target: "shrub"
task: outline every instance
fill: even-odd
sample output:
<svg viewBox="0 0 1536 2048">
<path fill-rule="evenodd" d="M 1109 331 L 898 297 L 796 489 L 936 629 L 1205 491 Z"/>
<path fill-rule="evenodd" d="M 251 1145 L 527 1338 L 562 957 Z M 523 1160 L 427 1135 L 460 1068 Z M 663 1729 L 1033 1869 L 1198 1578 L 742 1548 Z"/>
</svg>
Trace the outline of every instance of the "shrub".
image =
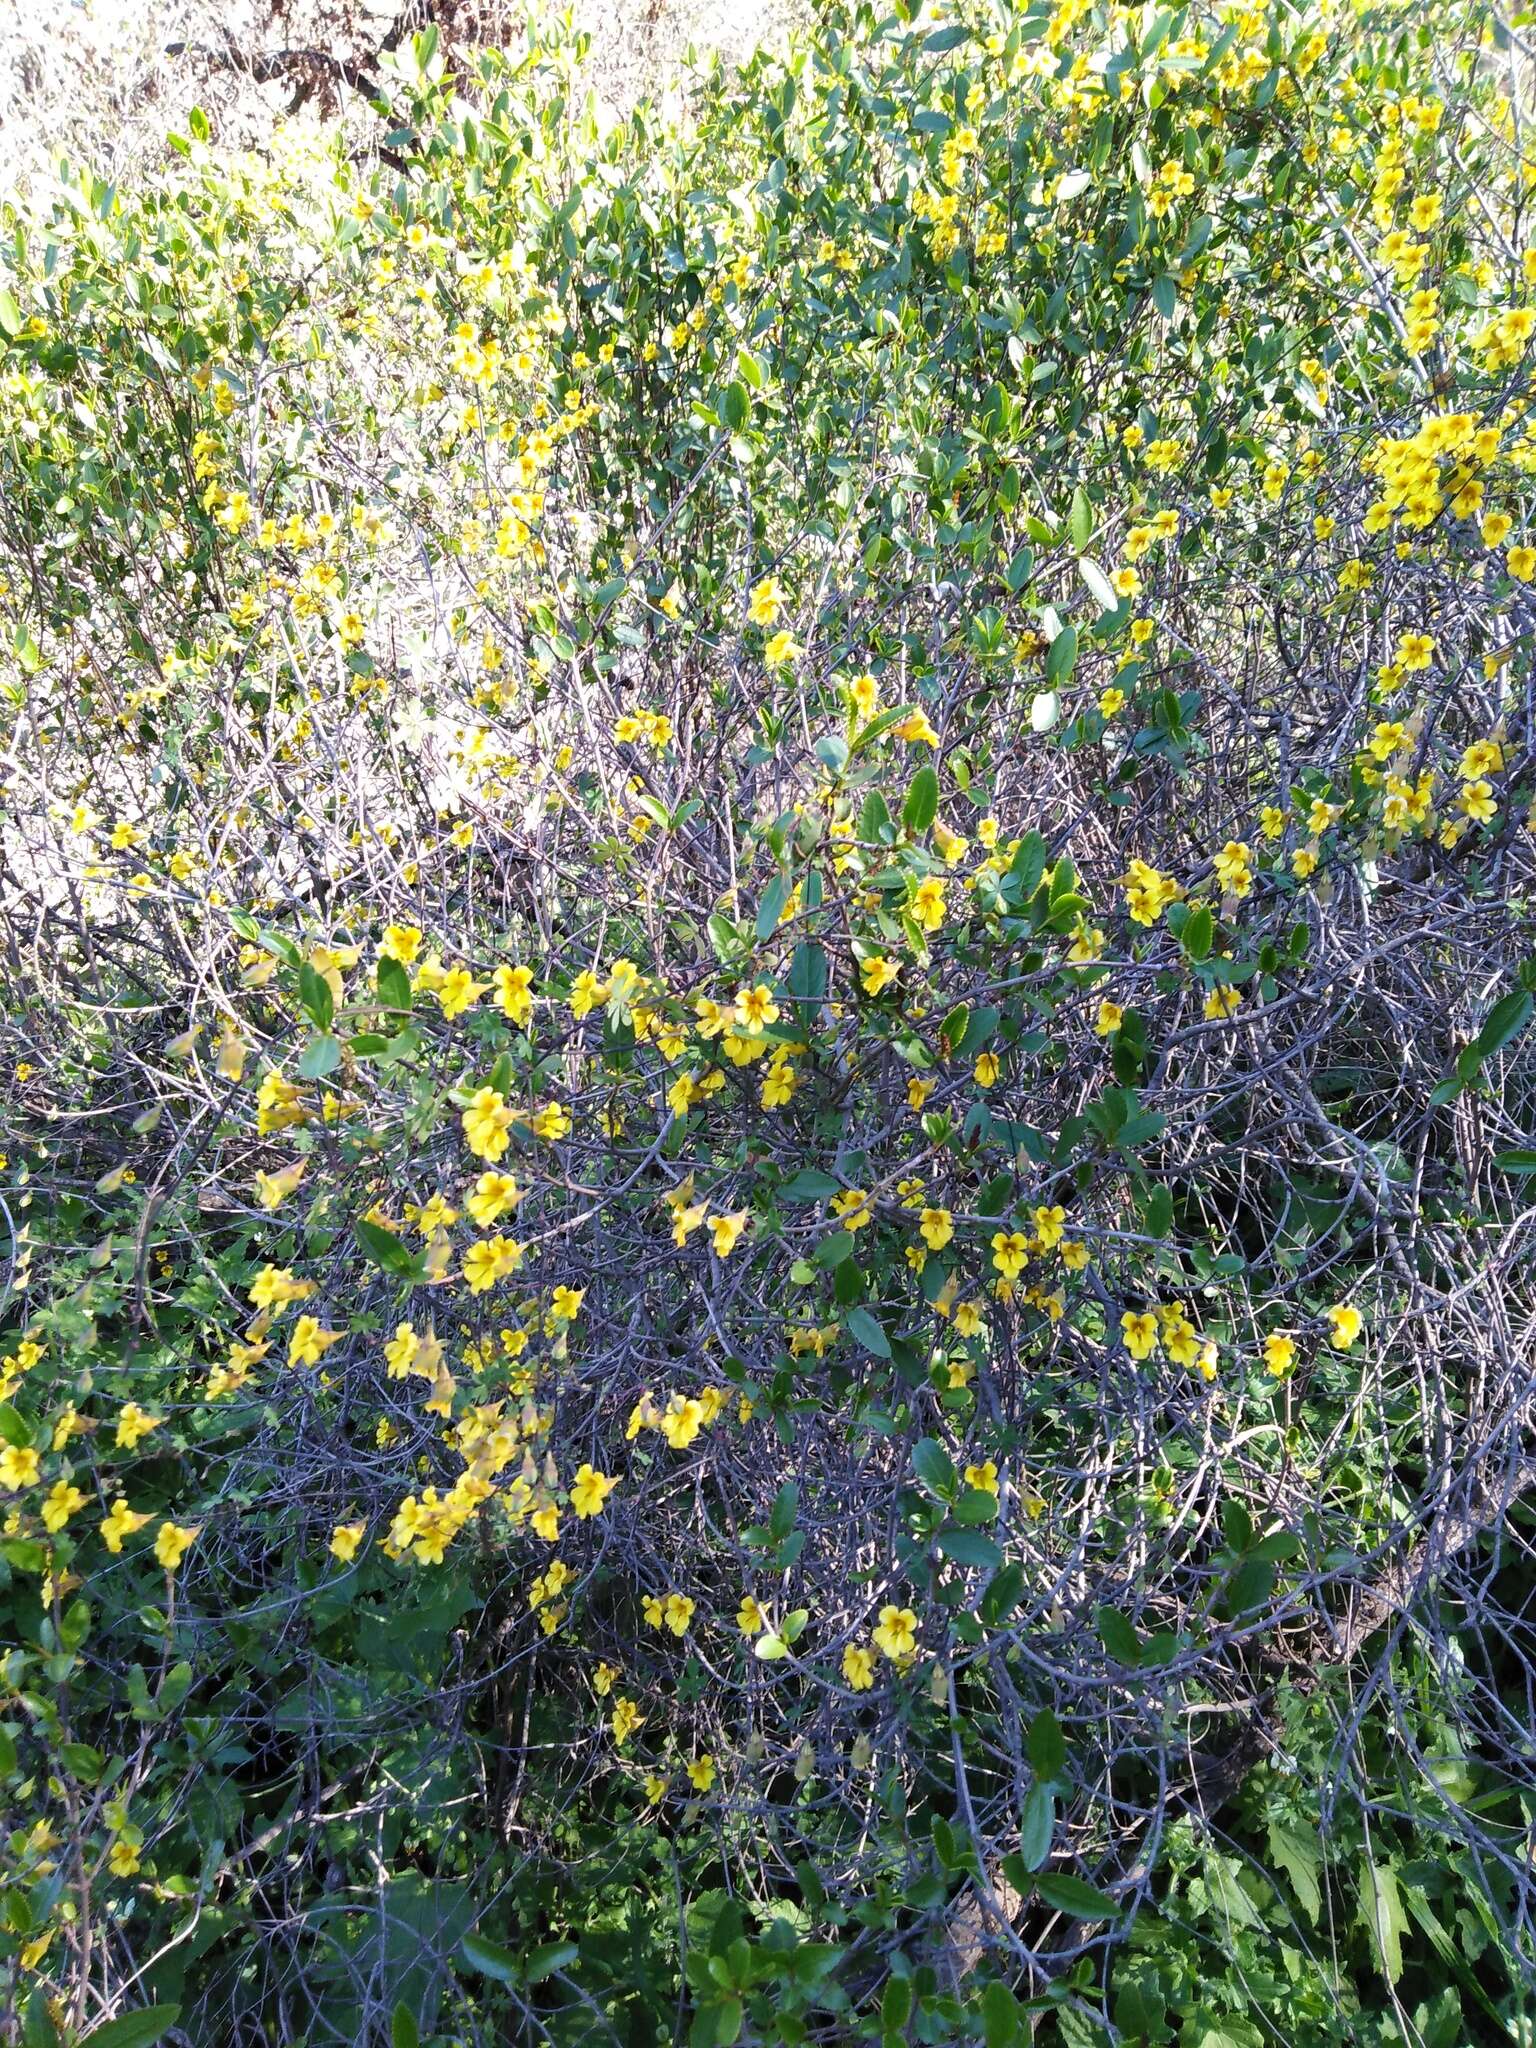
<svg viewBox="0 0 1536 2048">
<path fill-rule="evenodd" d="M 787 57 L 700 76 L 690 119 L 597 132 L 578 108 L 579 45 L 557 28 L 452 72 L 431 29 L 393 59 L 376 157 L 298 129 L 264 157 L 223 152 L 200 114 L 131 188 L 63 166 L 56 194 L 10 210 L 0 300 L 7 793 L 4 1527 L 7 2018 L 17 2039 L 74 2038 L 147 2004 L 186 2041 L 755 2040 L 1348 2041 L 1506 2039 L 1529 1967 L 1530 1053 L 1529 338 L 1536 329 L 1512 47 L 1482 11 L 1035 8 L 940 21 L 828 4 Z"/>
</svg>

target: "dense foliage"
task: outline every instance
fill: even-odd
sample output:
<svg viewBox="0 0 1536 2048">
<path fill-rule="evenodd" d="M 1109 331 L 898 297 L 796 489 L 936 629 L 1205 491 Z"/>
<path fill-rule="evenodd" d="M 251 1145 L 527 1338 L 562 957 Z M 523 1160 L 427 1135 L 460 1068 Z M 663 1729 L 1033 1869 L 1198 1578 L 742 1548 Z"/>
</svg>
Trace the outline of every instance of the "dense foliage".
<svg viewBox="0 0 1536 2048">
<path fill-rule="evenodd" d="M 32 2043 L 915 2042 L 1424 2044 L 1527 2040 L 1533 1878 L 1532 1013 L 1535 254 L 1521 30 L 1470 6 L 980 4 L 943 14 L 827 3 L 787 56 L 696 76 L 687 117 L 594 128 L 568 30 L 451 66 L 431 29 L 392 56 L 373 147 L 297 125 L 265 156 L 227 153 L 198 111 L 129 189 L 75 166 L 6 212 L 0 254 L 0 733 L 4 803 L 0 1369 L 0 2040 Z"/>
</svg>

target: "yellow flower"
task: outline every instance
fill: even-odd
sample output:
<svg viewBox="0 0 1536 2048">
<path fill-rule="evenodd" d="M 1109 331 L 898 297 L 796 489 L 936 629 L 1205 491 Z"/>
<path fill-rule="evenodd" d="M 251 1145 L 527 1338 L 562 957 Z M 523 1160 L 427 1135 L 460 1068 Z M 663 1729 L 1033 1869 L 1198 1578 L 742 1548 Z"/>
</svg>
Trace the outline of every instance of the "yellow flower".
<svg viewBox="0 0 1536 2048">
<path fill-rule="evenodd" d="M 749 619 L 754 624 L 767 627 L 775 624 L 783 604 L 783 592 L 776 579 L 770 575 L 761 580 L 752 590 L 748 610 Z"/>
<path fill-rule="evenodd" d="M 532 1001 L 531 997 L 532 971 L 528 967 L 500 965 L 494 970 L 493 981 L 499 1005 L 509 1021 L 519 1028 L 525 1028 L 531 1020 Z"/>
<path fill-rule="evenodd" d="M 714 1253 L 723 1260 L 732 1252 L 746 1225 L 749 1213 L 745 1210 L 729 1214 L 709 1216 L 708 1223 L 712 1233 Z"/>
<path fill-rule="evenodd" d="M 1032 1218 L 1040 1249 L 1048 1251 L 1060 1244 L 1065 1232 L 1066 1211 L 1059 1205 L 1048 1206 L 1042 1205 L 1033 1209 Z"/>
<path fill-rule="evenodd" d="M 754 987 L 742 987 L 737 994 L 734 1013 L 736 1022 L 742 1032 L 751 1037 L 761 1036 L 767 1026 L 778 1021 L 780 1011 L 767 984 L 759 984 Z"/>
<path fill-rule="evenodd" d="M 954 1233 L 952 1211 L 943 1207 L 930 1207 L 923 1210 L 920 1217 L 920 1232 L 930 1251 L 939 1251 L 952 1240 Z"/>
<path fill-rule="evenodd" d="M 937 931 L 943 923 L 945 914 L 945 883 L 938 877 L 929 877 L 918 885 L 911 904 L 912 916 L 922 929 L 928 932 Z"/>
<path fill-rule="evenodd" d="M 939 744 L 939 737 L 924 711 L 920 709 L 910 713 L 892 728 L 895 737 L 909 744 L 926 744 L 936 749 Z"/>
<path fill-rule="evenodd" d="M 255 1177 L 258 1199 L 263 1209 L 270 1211 L 277 1209 L 297 1189 L 306 1171 L 307 1163 L 303 1158 L 273 1174 L 258 1169 Z"/>
<path fill-rule="evenodd" d="M 365 1532 L 366 1523 L 360 1521 L 353 1523 L 339 1523 L 334 1527 L 329 1546 L 330 1552 L 342 1562 L 351 1562 L 355 1557 Z"/>
<path fill-rule="evenodd" d="M 776 667 L 786 665 L 800 656 L 805 651 L 788 630 L 780 630 L 771 636 L 764 647 L 764 659 L 771 666 Z"/>
<path fill-rule="evenodd" d="M 475 1005 L 488 986 L 476 983 L 466 968 L 460 966 L 449 971 L 437 989 L 436 993 L 444 1018 L 451 1020 L 457 1018 Z"/>
<path fill-rule="evenodd" d="M 114 1503 L 109 1513 L 100 1524 L 101 1534 L 109 1552 L 115 1556 L 121 1553 L 124 1539 L 146 1525 L 152 1519 L 149 1514 L 136 1513 L 129 1508 L 125 1499 L 120 1497 Z"/>
<path fill-rule="evenodd" d="M 665 1625 L 676 1636 L 680 1638 L 686 1633 L 695 1610 L 695 1603 L 690 1597 L 674 1592 L 667 1595 L 662 1608 Z"/>
<path fill-rule="evenodd" d="M 467 1211 L 476 1225 L 484 1229 L 495 1223 L 506 1210 L 516 1206 L 521 1199 L 521 1191 L 513 1175 L 487 1171 L 479 1177 L 466 1201 Z"/>
<path fill-rule="evenodd" d="M 1123 1027 L 1124 1011 L 1121 1006 L 1105 998 L 1099 1004 L 1094 1028 L 1097 1035 L 1107 1037 L 1116 1033 Z"/>
<path fill-rule="evenodd" d="M 999 1477 L 996 1462 L 988 1458 L 984 1463 L 967 1465 L 964 1474 L 966 1485 L 975 1490 L 997 1495 L 999 1490 Z"/>
<path fill-rule="evenodd" d="M 997 1082 L 1000 1072 L 1000 1061 L 997 1055 L 987 1050 L 977 1055 L 973 1069 L 974 1077 L 978 1085 L 983 1088 L 990 1088 Z"/>
<path fill-rule="evenodd" d="M 1264 1339 L 1263 1350 L 1264 1362 L 1269 1373 L 1276 1378 L 1282 1378 L 1288 1374 L 1294 1365 L 1296 1347 L 1294 1338 L 1282 1332 L 1273 1332 Z"/>
<path fill-rule="evenodd" d="M 115 1440 L 117 1447 L 132 1449 L 144 1437 L 160 1426 L 160 1418 L 150 1416 L 133 1401 L 126 1402 L 118 1415 Z"/>
<path fill-rule="evenodd" d="M 643 1718 L 636 1703 L 632 1699 L 622 1696 L 615 1701 L 612 1711 L 611 1725 L 615 1742 L 621 1747 L 639 1727 Z"/>
<path fill-rule="evenodd" d="M 1331 1326 L 1331 1343 L 1340 1350 L 1350 1348 L 1358 1338 L 1363 1327 L 1363 1318 L 1360 1311 L 1351 1304 L 1334 1304 L 1324 1311 Z"/>
<path fill-rule="evenodd" d="M 570 1504 L 578 1518 L 590 1518 L 600 1513 L 609 1494 L 618 1484 L 617 1478 L 607 1476 L 596 1470 L 588 1463 L 582 1463 L 570 1488 Z"/>
<path fill-rule="evenodd" d="M 1428 668 L 1434 655 L 1435 643 L 1433 636 L 1421 633 L 1405 632 L 1398 639 L 1395 659 L 1406 672 L 1417 672 Z"/>
<path fill-rule="evenodd" d="M 291 1334 L 288 1358 L 289 1366 L 315 1365 L 327 1349 L 341 1340 L 344 1333 L 325 1330 L 312 1315 L 304 1315 L 298 1319 Z"/>
<path fill-rule="evenodd" d="M 199 1532 L 199 1525 L 184 1526 L 165 1519 L 157 1533 L 154 1546 L 156 1558 L 167 1572 L 174 1572 Z"/>
<path fill-rule="evenodd" d="M 478 1090 L 463 1113 L 462 1122 L 466 1143 L 473 1154 L 493 1164 L 503 1157 L 510 1143 L 509 1132 L 513 1118 L 512 1112 L 500 1092 L 487 1086 Z"/>
<path fill-rule="evenodd" d="M 896 1661 L 911 1654 L 915 1650 L 917 1618 L 913 1610 L 887 1603 L 880 1611 L 879 1625 L 873 1631 L 874 1642 L 889 1659 Z"/>
<path fill-rule="evenodd" d="M 762 1632 L 767 1626 L 767 1621 L 759 1604 L 751 1594 L 744 1594 L 736 1618 L 737 1624 L 742 1633 L 750 1637 Z"/>
<path fill-rule="evenodd" d="M 713 1786 L 716 1776 L 716 1764 L 711 1754 L 705 1753 L 696 1759 L 687 1763 L 685 1768 L 690 1781 L 694 1788 L 701 1793 L 707 1793 Z"/>
<path fill-rule="evenodd" d="M 10 1490 L 18 1490 L 36 1483 L 40 1475 L 39 1453 L 31 1447 L 18 1447 L 7 1444 L 0 1448 L 0 1486 Z"/>
<path fill-rule="evenodd" d="M 842 1673 L 847 1684 L 853 1691 L 863 1691 L 873 1688 L 875 1672 L 875 1657 L 871 1648 L 850 1642 L 844 1649 L 842 1660 Z"/>
<path fill-rule="evenodd" d="M 390 925 L 384 932 L 379 948 L 381 957 L 392 959 L 407 969 L 413 965 L 422 943 L 423 933 L 415 927 Z"/>
<path fill-rule="evenodd" d="M 860 974 L 865 992 L 871 996 L 877 996 L 896 979 L 900 971 L 899 965 L 883 955 L 873 953 L 861 963 Z"/>
<path fill-rule="evenodd" d="M 42 1509 L 42 1518 L 45 1528 L 51 1533 L 58 1533 L 64 1528 L 73 1514 L 86 1505 L 87 1495 L 71 1482 L 59 1479 L 45 1497 Z"/>
<path fill-rule="evenodd" d="M 993 1265 L 1002 1278 L 1011 1281 L 1021 1273 L 1028 1257 L 1028 1241 L 1022 1232 L 999 1232 L 992 1236 Z"/>
<path fill-rule="evenodd" d="M 1126 1350 L 1133 1359 L 1142 1360 L 1149 1358 L 1157 1347 L 1159 1339 L 1156 1317 L 1150 1313 L 1127 1310 L 1121 1316 L 1121 1331 Z"/>
<path fill-rule="evenodd" d="M 561 1283 L 554 1288 L 551 1303 L 551 1314 L 564 1323 L 573 1321 L 579 1312 L 584 1298 L 585 1289 L 577 1290 Z"/>
<path fill-rule="evenodd" d="M 840 1191 L 830 1201 L 830 1209 L 844 1230 L 854 1233 L 868 1226 L 873 1219 L 870 1197 L 864 1190 L 854 1188 Z"/>
</svg>

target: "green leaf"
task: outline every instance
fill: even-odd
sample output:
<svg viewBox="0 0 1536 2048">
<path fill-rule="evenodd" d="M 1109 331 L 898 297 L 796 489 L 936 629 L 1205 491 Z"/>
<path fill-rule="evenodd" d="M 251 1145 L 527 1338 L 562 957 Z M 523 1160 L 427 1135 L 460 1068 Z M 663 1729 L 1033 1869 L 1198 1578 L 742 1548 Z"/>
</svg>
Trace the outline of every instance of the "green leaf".
<svg viewBox="0 0 1536 2048">
<path fill-rule="evenodd" d="M 1379 1971 L 1390 1985 L 1395 1985 L 1402 1974 L 1403 1964 L 1401 1937 L 1409 1926 L 1399 1891 L 1396 1870 L 1390 1862 L 1374 1863 L 1367 1860 L 1362 1865 L 1361 1918 L 1368 1931 Z"/>
<path fill-rule="evenodd" d="M 1173 278 L 1164 273 L 1154 280 L 1151 291 L 1152 302 L 1159 315 L 1166 321 L 1172 319 L 1177 307 L 1177 287 Z"/>
<path fill-rule="evenodd" d="M 764 892 L 756 914 L 755 933 L 758 942 L 766 941 L 777 928 L 780 918 L 792 892 L 792 883 L 787 875 L 781 873 L 775 875 Z"/>
<path fill-rule="evenodd" d="M 1522 989 L 1508 994 L 1495 1003 L 1483 1026 L 1467 1050 L 1475 1054 L 1479 1064 L 1512 1040 L 1524 1029 L 1536 1005 L 1536 1000 L 1529 991 Z"/>
<path fill-rule="evenodd" d="M 180 2008 L 174 2004 L 144 2008 L 108 2021 L 92 2030 L 80 2043 L 80 2048 L 142 2048 L 161 2039 L 178 2021 Z"/>
<path fill-rule="evenodd" d="M 978 1611 L 983 1622 L 990 1627 L 1000 1626 L 1018 1604 L 1024 1589 L 1024 1576 L 1022 1567 L 1015 1563 L 1005 1563 L 990 1582 L 980 1602 Z"/>
<path fill-rule="evenodd" d="M 0 1727 L 0 1778 L 15 1770 L 17 1759 L 17 1753 L 14 1740 L 6 1728 Z"/>
<path fill-rule="evenodd" d="M 0 330 L 9 338 L 13 338 L 18 334 L 23 323 L 20 309 L 14 295 L 7 288 L 0 288 Z"/>
<path fill-rule="evenodd" d="M 420 2036 L 416 2018 L 404 2001 L 396 2005 L 391 2022 L 391 2048 L 419 2048 Z"/>
<path fill-rule="evenodd" d="M 0 1401 L 0 1440 L 15 1448 L 27 1448 L 31 1440 L 31 1432 L 26 1422 L 17 1409 L 9 1402 Z"/>
<path fill-rule="evenodd" d="M 1092 536 L 1095 522 L 1091 503 L 1084 489 L 1079 485 L 1073 492 L 1068 517 L 1068 531 L 1075 550 L 1080 554 L 1085 551 Z"/>
<path fill-rule="evenodd" d="M 979 1530 L 950 1524 L 938 1535 L 937 1546 L 942 1555 L 954 1563 L 967 1567 L 986 1568 L 999 1566 L 1003 1561 L 1003 1552 L 994 1540 Z"/>
<path fill-rule="evenodd" d="M 1137 1632 L 1126 1616 L 1118 1610 L 1106 1605 L 1097 1607 L 1095 1619 L 1100 1638 L 1112 1658 L 1129 1669 L 1138 1666 L 1140 1655 L 1140 1642 Z"/>
<path fill-rule="evenodd" d="M 934 1438 L 924 1437 L 915 1444 L 912 1454 L 912 1464 L 919 1480 L 930 1492 L 947 1501 L 954 1497 L 958 1483 L 954 1464 L 945 1449 Z"/>
<path fill-rule="evenodd" d="M 1071 676 L 1076 663 L 1078 651 L 1078 637 L 1075 627 L 1069 624 L 1061 629 L 1051 641 L 1045 664 L 1046 679 L 1054 687 Z"/>
<path fill-rule="evenodd" d="M 394 1277 L 416 1279 L 422 1271 L 421 1262 L 400 1239 L 383 1226 L 365 1218 L 359 1218 L 354 1224 L 354 1235 L 367 1257 L 384 1271 Z"/>
<path fill-rule="evenodd" d="M 984 2048 L 1009 2048 L 1026 2038 L 1024 2011 L 1012 1990 L 1000 1980 L 995 1979 L 986 1985 L 982 1995 L 982 2019 Z"/>
<path fill-rule="evenodd" d="M 1031 1767 L 1038 1778 L 1054 1781 L 1063 1779 L 1067 1762 L 1067 1749 L 1064 1735 L 1057 1717 L 1050 1708 L 1043 1708 L 1035 1714 L 1028 1731 L 1027 1746 Z"/>
<path fill-rule="evenodd" d="M 874 1356 L 887 1359 L 891 1356 L 890 1341 L 882 1325 L 870 1310 L 861 1306 L 850 1309 L 845 1319 L 848 1329 L 862 1349 Z"/>
<path fill-rule="evenodd" d="M 574 1941 L 562 1940 L 537 1947 L 528 1954 L 524 1967 L 526 1981 L 531 1985 L 539 1983 L 552 1974 L 564 1969 L 579 1957 L 579 1947 Z"/>
<path fill-rule="evenodd" d="M 399 961 L 386 956 L 379 961 L 376 976 L 376 986 L 380 1001 L 386 1008 L 408 1013 L 412 1007 L 412 991 L 409 975 Z"/>
<path fill-rule="evenodd" d="M 1536 1150 L 1517 1150 L 1496 1153 L 1493 1164 L 1501 1171 L 1511 1174 L 1521 1174 L 1536 1173 Z"/>
<path fill-rule="evenodd" d="M 1089 557 L 1081 557 L 1077 563 L 1078 571 L 1083 581 L 1104 612 L 1111 612 L 1118 608 L 1120 601 L 1103 569 L 1098 562 Z"/>
<path fill-rule="evenodd" d="M 1319 1837 L 1311 1830 L 1271 1817 L 1265 1824 L 1271 1858 L 1288 1874 L 1299 1902 L 1310 1921 L 1315 1925 L 1322 1907 L 1322 1893 L 1319 1879 L 1322 1866 L 1322 1851 Z"/>
<path fill-rule="evenodd" d="M 334 1036 L 324 1035 L 311 1040 L 305 1049 L 298 1066 L 299 1078 L 307 1080 L 320 1080 L 331 1074 L 341 1064 L 342 1048 Z"/>
<path fill-rule="evenodd" d="M 915 833 L 923 832 L 931 825 L 937 813 L 938 803 L 938 780 L 936 771 L 931 764 L 924 764 L 915 773 L 909 786 L 903 807 L 902 820 L 908 830 Z"/>
<path fill-rule="evenodd" d="M 1092 1920 L 1112 1919 L 1120 1910 L 1110 1896 L 1072 1874 L 1061 1872 L 1050 1872 L 1037 1875 L 1036 1888 L 1041 1898 L 1053 1909 L 1079 1919 Z"/>
<path fill-rule="evenodd" d="M 468 1963 L 481 1974 L 505 1984 L 511 1984 L 519 1981 L 520 1965 L 517 1956 L 474 1933 L 463 1936 L 461 1951 Z"/>
<path fill-rule="evenodd" d="M 781 1542 L 793 1528 L 798 1510 L 799 1492 L 794 1481 L 784 1483 L 777 1493 L 767 1526 L 770 1538 L 776 1542 Z"/>
<path fill-rule="evenodd" d="M 1018 1852 L 1027 1870 L 1033 1873 L 1040 1870 L 1049 1857 L 1054 1836 L 1056 1816 L 1056 1799 L 1053 1785 L 1047 1779 L 1037 1779 L 1026 1796 L 1020 1815 Z"/>
<path fill-rule="evenodd" d="M 1191 910 L 1184 922 L 1180 938 L 1185 955 L 1193 962 L 1201 962 L 1209 956 L 1214 936 L 1214 917 L 1208 905 L 1200 904 Z"/>
<path fill-rule="evenodd" d="M 835 1177 L 817 1169 L 807 1168 L 800 1171 L 777 1190 L 779 1198 L 794 1201 L 826 1200 L 839 1192 L 840 1184 Z"/>
<path fill-rule="evenodd" d="M 300 999 L 303 1007 L 320 1032 L 328 1032 L 334 1016 L 334 997 L 329 982 L 310 965 L 304 963 L 299 966 L 298 976 Z"/>
<path fill-rule="evenodd" d="M 819 1006 L 826 998 L 829 978 L 827 957 L 822 945 L 813 941 L 805 941 L 798 945 L 792 958 L 786 984 L 789 995 L 798 1003 L 807 1006 Z"/>
</svg>

